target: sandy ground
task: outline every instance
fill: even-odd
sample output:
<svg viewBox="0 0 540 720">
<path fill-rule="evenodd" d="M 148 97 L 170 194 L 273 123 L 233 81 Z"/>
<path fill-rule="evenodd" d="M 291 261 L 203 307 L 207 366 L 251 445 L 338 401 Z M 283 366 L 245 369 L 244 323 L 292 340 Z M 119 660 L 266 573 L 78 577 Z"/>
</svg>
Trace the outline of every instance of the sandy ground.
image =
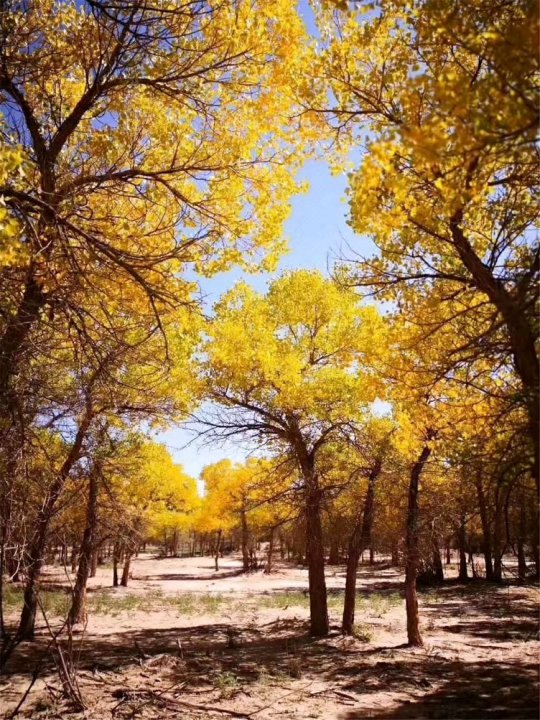
<svg viewBox="0 0 540 720">
<path fill-rule="evenodd" d="M 134 560 L 129 588 L 110 589 L 111 568 L 101 568 L 89 582 L 90 598 L 106 597 L 106 609 L 91 614 L 87 627 L 74 638 L 79 683 L 88 710 L 76 714 L 59 692 L 59 682 L 49 661 L 45 663 L 21 710 L 20 717 L 155 718 L 192 718 L 237 717 L 270 720 L 281 718 L 311 718 L 349 720 L 373 717 L 404 718 L 538 718 L 538 587 L 513 585 L 495 586 L 478 582 L 457 584 L 453 565 L 448 582 L 419 595 L 425 648 L 412 650 L 404 646 L 406 639 L 404 602 L 401 598 L 402 575 L 385 565 L 361 566 L 358 575 L 358 638 L 345 638 L 338 633 L 345 568 L 336 566 L 327 569 L 332 631 L 328 639 L 314 640 L 308 637 L 307 571 L 281 562 L 270 577 L 259 571 L 243 575 L 238 557 L 223 558 L 216 574 L 212 558 L 159 559 L 145 554 Z M 0 685 L 0 710 L 6 718 L 16 705 L 48 641 L 48 632 L 41 626 L 36 642 L 19 646 Z M 65 573 L 48 567 L 46 576 L 50 587 L 66 584 Z"/>
</svg>

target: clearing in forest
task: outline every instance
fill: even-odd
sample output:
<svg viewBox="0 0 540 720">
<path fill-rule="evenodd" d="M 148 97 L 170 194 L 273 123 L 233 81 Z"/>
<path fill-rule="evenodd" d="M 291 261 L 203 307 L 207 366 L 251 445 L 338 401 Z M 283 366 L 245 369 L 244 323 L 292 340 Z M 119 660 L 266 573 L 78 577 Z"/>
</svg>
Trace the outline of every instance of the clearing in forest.
<svg viewBox="0 0 540 720">
<path fill-rule="evenodd" d="M 224 558 L 217 573 L 210 557 L 158 559 L 143 553 L 133 562 L 132 577 L 129 588 L 110 588 L 110 568 L 101 567 L 96 577 L 89 580 L 90 616 L 86 630 L 74 636 L 74 650 L 78 658 L 78 681 L 91 718 L 192 718 L 235 717 L 268 720 L 280 718 L 312 718 L 350 720 L 369 717 L 402 718 L 536 718 L 538 714 L 538 588 L 530 586 L 494 585 L 481 581 L 462 584 L 453 579 L 420 592 L 420 609 L 425 646 L 413 650 L 404 646 L 406 635 L 402 574 L 383 563 L 361 566 L 358 575 L 358 602 L 355 637 L 344 637 L 340 633 L 345 568 L 335 565 L 327 568 L 331 633 L 326 639 L 309 639 L 309 606 L 306 570 L 281 562 L 270 577 L 261 571 L 244 575 L 239 557 Z M 37 642 L 21 645 L 1 689 L 3 717 L 8 717 L 26 688 L 50 638 L 45 628 L 40 626 Z M 61 700 L 54 669 L 48 657 L 21 711 L 20 718 L 82 717 Z M 62 577 L 50 569 L 43 595 L 49 618 L 62 617 L 68 597 Z M 448 575 L 457 574 L 456 568 L 447 566 Z"/>
</svg>

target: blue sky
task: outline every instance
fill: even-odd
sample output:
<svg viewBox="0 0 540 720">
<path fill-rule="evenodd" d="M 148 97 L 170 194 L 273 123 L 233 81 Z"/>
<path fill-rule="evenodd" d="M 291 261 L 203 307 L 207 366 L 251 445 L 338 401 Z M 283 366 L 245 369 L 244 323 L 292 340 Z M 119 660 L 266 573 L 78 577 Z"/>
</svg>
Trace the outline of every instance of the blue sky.
<svg viewBox="0 0 540 720">
<path fill-rule="evenodd" d="M 336 255 L 346 251 L 348 245 L 360 254 L 371 254 L 374 246 L 366 239 L 354 234 L 346 223 L 348 208 L 345 198 L 347 179 L 345 174 L 333 177 L 325 163 L 312 161 L 306 164 L 299 176 L 301 180 L 307 180 L 310 187 L 308 193 L 293 198 L 291 216 L 285 227 L 285 235 L 289 241 L 290 252 L 282 258 L 276 273 L 270 274 L 247 275 L 238 270 L 220 274 L 210 279 L 200 278 L 200 285 L 207 304 L 211 305 L 241 277 L 260 291 L 264 291 L 269 280 L 284 270 L 298 268 L 314 268 L 326 273 Z M 159 435 L 157 439 L 167 445 L 176 462 L 182 464 L 188 474 L 196 478 L 204 466 L 226 457 L 238 462 L 246 458 L 248 448 L 230 443 L 220 446 L 209 446 L 193 439 L 193 435 L 180 428 L 174 428 Z"/>
</svg>

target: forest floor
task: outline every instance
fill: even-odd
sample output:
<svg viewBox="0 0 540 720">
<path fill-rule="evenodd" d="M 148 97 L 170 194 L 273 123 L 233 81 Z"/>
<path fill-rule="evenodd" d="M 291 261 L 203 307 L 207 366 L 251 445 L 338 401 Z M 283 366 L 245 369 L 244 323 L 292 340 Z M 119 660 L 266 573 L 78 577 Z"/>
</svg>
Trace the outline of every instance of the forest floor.
<svg viewBox="0 0 540 720">
<path fill-rule="evenodd" d="M 356 637 L 343 637 L 339 631 L 344 582 L 344 567 L 327 567 L 331 634 L 319 640 L 308 637 L 307 571 L 280 561 L 271 576 L 259 571 L 243 575 L 238 557 L 223 558 L 216 573 L 211 558 L 158 559 L 145 553 L 134 561 L 129 588 L 111 588 L 111 569 L 103 566 L 89 582 L 90 617 L 86 628 L 73 637 L 78 682 L 88 710 L 77 713 L 62 696 L 51 656 L 45 651 L 51 636 L 42 622 L 35 642 L 21 644 L 11 659 L 5 675 L 0 677 L 0 717 L 9 718 L 39 665 L 39 674 L 17 717 L 23 718 L 90 718 L 94 719 L 161 718 L 203 719 L 219 718 L 355 720 L 362 718 L 520 718 L 538 718 L 538 604 L 540 592 L 537 586 L 508 584 L 497 586 L 479 581 L 457 583 L 455 566 L 446 566 L 449 578 L 444 584 L 420 591 L 420 611 L 425 647 L 413 650 L 406 647 L 405 613 L 400 572 L 383 564 L 359 567 Z M 53 627 L 68 605 L 68 584 L 63 570 L 47 568 L 42 605 Z M 16 619 L 17 592 L 8 598 L 11 621 Z"/>
</svg>

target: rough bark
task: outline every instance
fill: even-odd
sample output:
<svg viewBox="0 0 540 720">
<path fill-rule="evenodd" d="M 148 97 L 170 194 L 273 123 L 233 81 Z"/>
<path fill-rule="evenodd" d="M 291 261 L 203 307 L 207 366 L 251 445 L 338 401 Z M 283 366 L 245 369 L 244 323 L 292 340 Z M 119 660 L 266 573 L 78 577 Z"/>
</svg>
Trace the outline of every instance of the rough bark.
<svg viewBox="0 0 540 720">
<path fill-rule="evenodd" d="M 418 502 L 419 484 L 420 476 L 431 453 L 430 445 L 425 445 L 422 450 L 417 462 L 413 465 L 410 476 L 405 547 L 406 552 L 405 593 L 407 621 L 407 627 L 408 645 L 413 646 L 423 646 L 419 625 L 418 604 L 416 584 L 419 562 L 418 516 L 419 512 Z"/>
</svg>

